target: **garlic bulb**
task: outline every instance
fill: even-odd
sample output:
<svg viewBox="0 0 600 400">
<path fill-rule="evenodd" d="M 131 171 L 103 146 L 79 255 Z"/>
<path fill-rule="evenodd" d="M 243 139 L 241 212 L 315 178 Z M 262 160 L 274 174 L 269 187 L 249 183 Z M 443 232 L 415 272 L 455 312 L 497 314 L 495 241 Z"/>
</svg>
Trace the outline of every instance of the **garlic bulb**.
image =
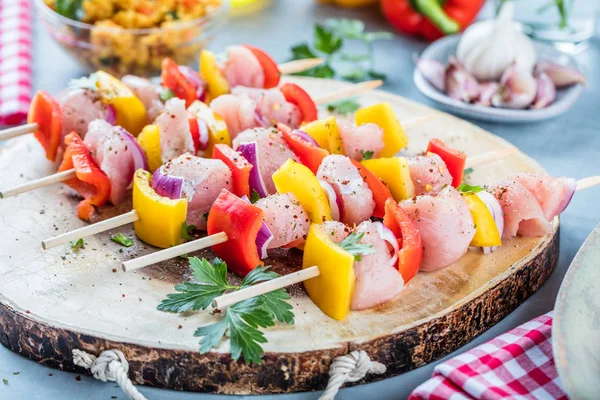
<svg viewBox="0 0 600 400">
<path fill-rule="evenodd" d="M 502 8 L 496 20 L 488 20 L 477 22 L 469 27 L 463 34 L 459 42 L 457 50 L 457 58 L 464 66 L 479 81 L 499 81 L 504 71 L 514 62 L 518 62 L 525 70 L 532 71 L 536 61 L 535 49 L 531 40 L 519 30 L 518 25 L 512 22 L 514 6 L 511 2 L 506 2 Z"/>
</svg>

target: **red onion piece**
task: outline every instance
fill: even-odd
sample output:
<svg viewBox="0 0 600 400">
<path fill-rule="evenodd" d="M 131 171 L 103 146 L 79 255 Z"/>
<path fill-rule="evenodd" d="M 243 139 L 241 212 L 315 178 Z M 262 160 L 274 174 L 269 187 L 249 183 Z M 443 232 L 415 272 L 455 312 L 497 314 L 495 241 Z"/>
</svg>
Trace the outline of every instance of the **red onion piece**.
<svg viewBox="0 0 600 400">
<path fill-rule="evenodd" d="M 118 125 L 116 128 L 123 139 L 127 144 L 127 149 L 131 151 L 134 167 L 134 172 L 141 168 L 145 170 L 149 169 L 147 158 L 145 152 L 137 140 L 128 131 Z"/>
<path fill-rule="evenodd" d="M 577 180 L 570 178 L 566 178 L 565 181 L 566 186 L 563 195 L 563 200 L 557 210 L 557 215 L 561 214 L 564 211 L 571 201 L 576 190 L 577 186 Z"/>
<path fill-rule="evenodd" d="M 381 222 L 373 222 L 377 229 L 380 237 L 390 245 L 393 252 L 392 258 L 389 263 L 392 267 L 396 267 L 396 264 L 398 260 L 398 253 L 400 249 L 399 245 L 398 240 L 392 231 Z"/>
<path fill-rule="evenodd" d="M 187 66 L 178 66 L 179 71 L 181 72 L 190 83 L 196 87 L 196 98 L 201 101 L 204 102 L 206 98 L 206 82 L 200 78 L 196 71 L 191 68 Z"/>
<path fill-rule="evenodd" d="M 503 213 L 502 208 L 499 202 L 493 195 L 486 191 L 481 191 L 476 193 L 476 194 L 484 203 L 493 216 L 500 238 L 502 236 L 504 229 L 504 217 Z M 484 254 L 488 254 L 496 250 L 500 246 L 490 246 L 486 247 L 483 247 Z"/>
<path fill-rule="evenodd" d="M 116 124 L 116 111 L 113 105 L 112 104 L 108 104 L 106 108 L 106 115 L 105 119 L 109 124 L 114 125 Z"/>
<path fill-rule="evenodd" d="M 260 114 L 258 110 L 255 110 L 254 113 L 254 119 L 258 126 L 261 127 L 270 127 L 274 124 L 271 124 L 271 122 Z"/>
<path fill-rule="evenodd" d="M 313 146 L 319 147 L 319 146 L 315 140 L 307 133 L 303 131 L 298 129 L 295 129 L 291 132 L 301 138 L 303 140 L 309 143 L 315 145 Z"/>
<path fill-rule="evenodd" d="M 328 200 L 330 207 L 333 221 L 340 221 L 341 217 L 341 212 L 340 201 L 333 187 L 327 182 L 325 180 L 319 179 L 319 182 Z"/>
<path fill-rule="evenodd" d="M 150 184 L 151 188 L 158 194 L 161 196 L 170 198 L 171 199 L 179 199 L 183 197 L 182 189 L 184 180 L 182 177 L 165 175 L 164 170 L 164 166 L 162 166 L 154 172 L 151 179 Z"/>
<path fill-rule="evenodd" d="M 253 165 L 253 167 L 250 172 L 249 184 L 251 190 L 255 190 L 261 198 L 268 196 L 269 194 L 262 177 L 260 173 L 259 162 L 258 146 L 256 142 L 252 142 L 239 145 L 236 150 L 241 153 L 244 158 Z"/>
<path fill-rule="evenodd" d="M 268 252 L 267 254 L 268 247 L 270 243 L 274 238 L 274 237 L 267 224 L 263 220 L 260 228 L 255 242 L 261 259 L 264 259 L 268 257 Z M 248 197 L 245 195 L 240 198 L 250 204 L 251 203 Z"/>
</svg>

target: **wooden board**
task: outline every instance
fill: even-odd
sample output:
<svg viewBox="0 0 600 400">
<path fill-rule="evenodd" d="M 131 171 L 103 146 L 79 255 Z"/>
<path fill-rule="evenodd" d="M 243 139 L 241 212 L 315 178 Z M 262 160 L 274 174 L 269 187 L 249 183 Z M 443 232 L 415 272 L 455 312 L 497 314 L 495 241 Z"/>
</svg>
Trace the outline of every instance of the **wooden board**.
<svg viewBox="0 0 600 400">
<path fill-rule="evenodd" d="M 433 361 L 460 347 L 499 321 L 538 289 L 555 267 L 558 256 L 558 219 L 553 234 L 540 238 L 519 238 L 505 242 L 501 249 L 487 256 L 471 251 L 450 268 L 432 273 L 419 273 L 396 299 L 377 308 L 353 313 L 343 322 L 331 320 L 315 306 L 300 285 L 291 289 L 296 319 L 295 326 L 280 325 L 267 330 L 264 361 L 260 366 L 231 361 L 226 342 L 216 351 L 201 356 L 198 351 L 198 338 L 192 336 L 197 327 L 215 320 L 207 313 L 176 315 L 156 311 L 156 307 L 176 283 L 188 278 L 186 262 L 180 259 L 125 274 L 119 270 L 119 262 L 153 251 L 137 239 L 135 246 L 125 249 L 109 240 L 109 233 L 86 238 L 86 248 L 74 255 L 67 246 L 43 252 L 40 247 L 41 239 L 85 225 L 75 215 L 76 199 L 61 185 L 0 201 L 0 341 L 5 346 L 45 365 L 70 371 L 85 372 L 73 366 L 71 351 L 77 348 L 93 353 L 112 348 L 122 349 L 130 363 L 130 375 L 134 383 L 175 389 L 224 393 L 274 393 L 322 389 L 327 382 L 329 365 L 333 358 L 356 349 L 365 349 L 372 358 L 387 365 L 386 375 L 369 375 L 363 382 L 394 376 Z M 431 137 L 439 137 L 471 156 L 506 147 L 508 143 L 462 120 L 394 95 L 377 91 L 361 97 L 363 106 L 384 101 L 392 103 L 400 121 L 431 115 L 427 122 L 409 130 L 409 151 L 422 151 Z M 33 137 L 23 137 L 10 142 L 0 150 L 0 186 L 6 187 L 53 173 Z M 474 169 L 468 178 L 470 182 L 484 184 L 507 176 L 515 172 L 540 170 L 539 166 L 525 155 L 518 154 Z M 301 264 L 301 253 L 281 249 L 271 261 L 281 273 L 289 272 Z M 340 88 L 344 83 L 303 78 L 297 80 L 314 96 Z M 125 206 L 118 210 L 109 207 L 102 210 L 100 219 L 126 211 Z M 117 230 L 131 235 L 131 226 Z"/>
</svg>

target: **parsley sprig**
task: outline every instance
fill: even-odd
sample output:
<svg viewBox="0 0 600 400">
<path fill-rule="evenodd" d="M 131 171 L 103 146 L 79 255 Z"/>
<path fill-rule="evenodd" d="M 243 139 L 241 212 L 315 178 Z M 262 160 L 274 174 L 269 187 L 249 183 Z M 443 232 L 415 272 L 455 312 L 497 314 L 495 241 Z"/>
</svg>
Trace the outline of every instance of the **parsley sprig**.
<svg viewBox="0 0 600 400">
<path fill-rule="evenodd" d="M 393 35 L 388 32 L 366 32 L 363 21 L 352 19 L 327 19 L 324 25 L 316 24 L 314 30 L 312 47 L 307 41 L 291 47 L 292 60 L 320 57 L 324 59 L 325 63 L 297 74 L 322 78 L 333 78 L 337 76 L 350 81 L 361 81 L 369 78 L 376 79 L 386 79 L 385 75 L 376 70 L 374 55 L 374 41 L 391 39 Z M 346 41 L 355 41 L 363 44 L 365 51 L 358 53 L 349 53 L 344 45 Z M 346 66 L 340 71 L 335 69 L 342 64 Z"/>
<path fill-rule="evenodd" d="M 247 362 L 259 364 L 264 351 L 259 344 L 268 342 L 260 328 L 267 328 L 275 325 L 276 321 L 289 324 L 294 324 L 294 315 L 292 311 L 292 305 L 288 303 L 290 296 L 285 290 L 281 289 L 234 304 L 226 309 L 221 320 L 213 324 L 198 328 L 193 336 L 200 337 L 200 352 L 204 354 L 220 344 L 229 329 L 231 357 L 236 360 L 242 355 Z M 197 282 L 187 282 L 175 285 L 176 293 L 169 294 L 156 308 L 161 311 L 179 313 L 202 310 L 206 310 L 212 303 L 215 298 L 224 294 L 229 291 L 239 290 L 257 283 L 270 280 L 280 276 L 266 267 L 257 267 L 246 276 L 240 285 L 231 285 L 227 279 L 227 268 L 226 263 L 216 257 L 212 264 L 205 259 L 193 257 L 189 259 L 191 272 Z"/>
<path fill-rule="evenodd" d="M 360 108 L 360 104 L 357 101 L 355 97 L 348 99 L 330 103 L 326 105 L 328 112 L 334 112 L 338 114 L 343 115 L 352 114 Z"/>
<path fill-rule="evenodd" d="M 348 252 L 353 255 L 356 261 L 361 261 L 361 256 L 371 254 L 376 252 L 376 251 L 371 244 L 367 244 L 357 243 L 364 237 L 364 232 L 359 233 L 357 232 L 353 232 L 337 245 Z"/>
<path fill-rule="evenodd" d="M 465 183 L 461 183 L 457 188 L 458 191 L 464 193 L 476 193 L 480 192 L 484 190 L 484 188 L 480 186 L 475 186 L 469 185 Z"/>
</svg>

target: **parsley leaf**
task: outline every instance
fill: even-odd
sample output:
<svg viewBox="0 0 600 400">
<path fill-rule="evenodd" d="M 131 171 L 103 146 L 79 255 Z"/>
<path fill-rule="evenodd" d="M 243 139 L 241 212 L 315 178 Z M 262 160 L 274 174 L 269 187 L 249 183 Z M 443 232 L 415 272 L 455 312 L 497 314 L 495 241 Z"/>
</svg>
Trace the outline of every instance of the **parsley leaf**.
<svg viewBox="0 0 600 400">
<path fill-rule="evenodd" d="M 183 221 L 181 227 L 181 238 L 185 240 L 193 240 L 194 238 L 192 235 L 193 231 L 197 229 L 198 228 L 194 225 L 187 225 L 185 221 Z"/>
<path fill-rule="evenodd" d="M 358 82 L 366 79 L 367 73 L 365 70 L 359 67 L 356 67 L 352 69 L 343 73 L 342 76 L 343 79 L 353 82 Z"/>
<path fill-rule="evenodd" d="M 354 256 L 356 261 L 361 261 L 361 256 L 371 254 L 376 252 L 372 245 L 368 244 L 363 244 L 357 243 L 364 235 L 364 231 L 363 233 L 353 232 L 341 242 L 337 245 Z"/>
<path fill-rule="evenodd" d="M 356 98 L 352 98 L 343 100 L 327 104 L 327 110 L 330 112 L 335 112 L 341 115 L 352 114 L 360 108 L 360 104 L 356 100 Z"/>
<path fill-rule="evenodd" d="M 134 242 L 131 238 L 129 238 L 122 233 L 117 233 L 116 235 L 112 235 L 110 239 L 115 242 L 120 244 L 126 247 L 130 247 L 133 246 Z"/>
<path fill-rule="evenodd" d="M 464 170 L 464 174 L 466 175 L 471 173 L 475 170 L 472 168 L 468 168 Z"/>
<path fill-rule="evenodd" d="M 360 150 L 360 154 L 362 155 L 363 159 L 363 160 L 367 160 L 372 159 L 373 155 L 374 157 L 374 152 L 372 151 L 368 151 Z"/>
<path fill-rule="evenodd" d="M 325 24 L 334 31 L 340 36 L 345 39 L 355 39 L 362 40 L 364 36 L 364 24 L 362 21 L 355 19 L 347 19 L 342 18 L 338 19 L 328 19 Z"/>
<path fill-rule="evenodd" d="M 83 77 L 75 79 L 71 79 L 66 86 L 70 89 L 86 89 L 96 91 L 98 90 L 97 84 L 98 80 L 98 77 L 94 72 L 87 77 Z"/>
<path fill-rule="evenodd" d="M 249 199 L 251 204 L 253 204 L 257 202 L 257 201 L 261 199 L 261 198 L 258 192 L 254 189 L 253 188 Z"/>
<path fill-rule="evenodd" d="M 83 249 L 85 248 L 85 244 L 83 238 L 81 238 L 71 242 L 70 245 L 71 249 L 75 252 L 77 252 L 81 249 Z"/>
<path fill-rule="evenodd" d="M 291 49 L 294 61 L 295 60 L 300 59 L 317 58 L 318 56 L 312 51 L 307 43 L 302 43 L 292 47 Z"/>
<path fill-rule="evenodd" d="M 370 70 L 367 73 L 369 77 L 373 78 L 374 79 L 386 80 L 387 79 L 387 75 L 384 74 L 376 71 Z"/>
<path fill-rule="evenodd" d="M 315 41 L 315 48 L 320 51 L 326 54 L 330 55 L 334 53 L 339 50 L 342 46 L 343 42 L 341 38 L 335 35 L 333 31 L 321 25 L 317 24 L 314 31 Z"/>
<path fill-rule="evenodd" d="M 174 97 L 175 97 L 175 95 L 173 91 L 171 89 L 167 88 L 162 88 L 162 89 L 159 96 L 162 101 L 165 102 Z"/>
<path fill-rule="evenodd" d="M 293 306 L 286 301 L 291 299 L 289 294 L 283 289 L 279 289 L 259 296 L 263 301 L 262 308 L 273 315 L 280 322 L 292 325 L 294 324 L 294 315 L 292 311 Z"/>
<path fill-rule="evenodd" d="M 484 190 L 481 186 L 474 186 L 463 183 L 457 187 L 457 190 L 463 193 L 476 193 L 480 192 Z"/>
</svg>

